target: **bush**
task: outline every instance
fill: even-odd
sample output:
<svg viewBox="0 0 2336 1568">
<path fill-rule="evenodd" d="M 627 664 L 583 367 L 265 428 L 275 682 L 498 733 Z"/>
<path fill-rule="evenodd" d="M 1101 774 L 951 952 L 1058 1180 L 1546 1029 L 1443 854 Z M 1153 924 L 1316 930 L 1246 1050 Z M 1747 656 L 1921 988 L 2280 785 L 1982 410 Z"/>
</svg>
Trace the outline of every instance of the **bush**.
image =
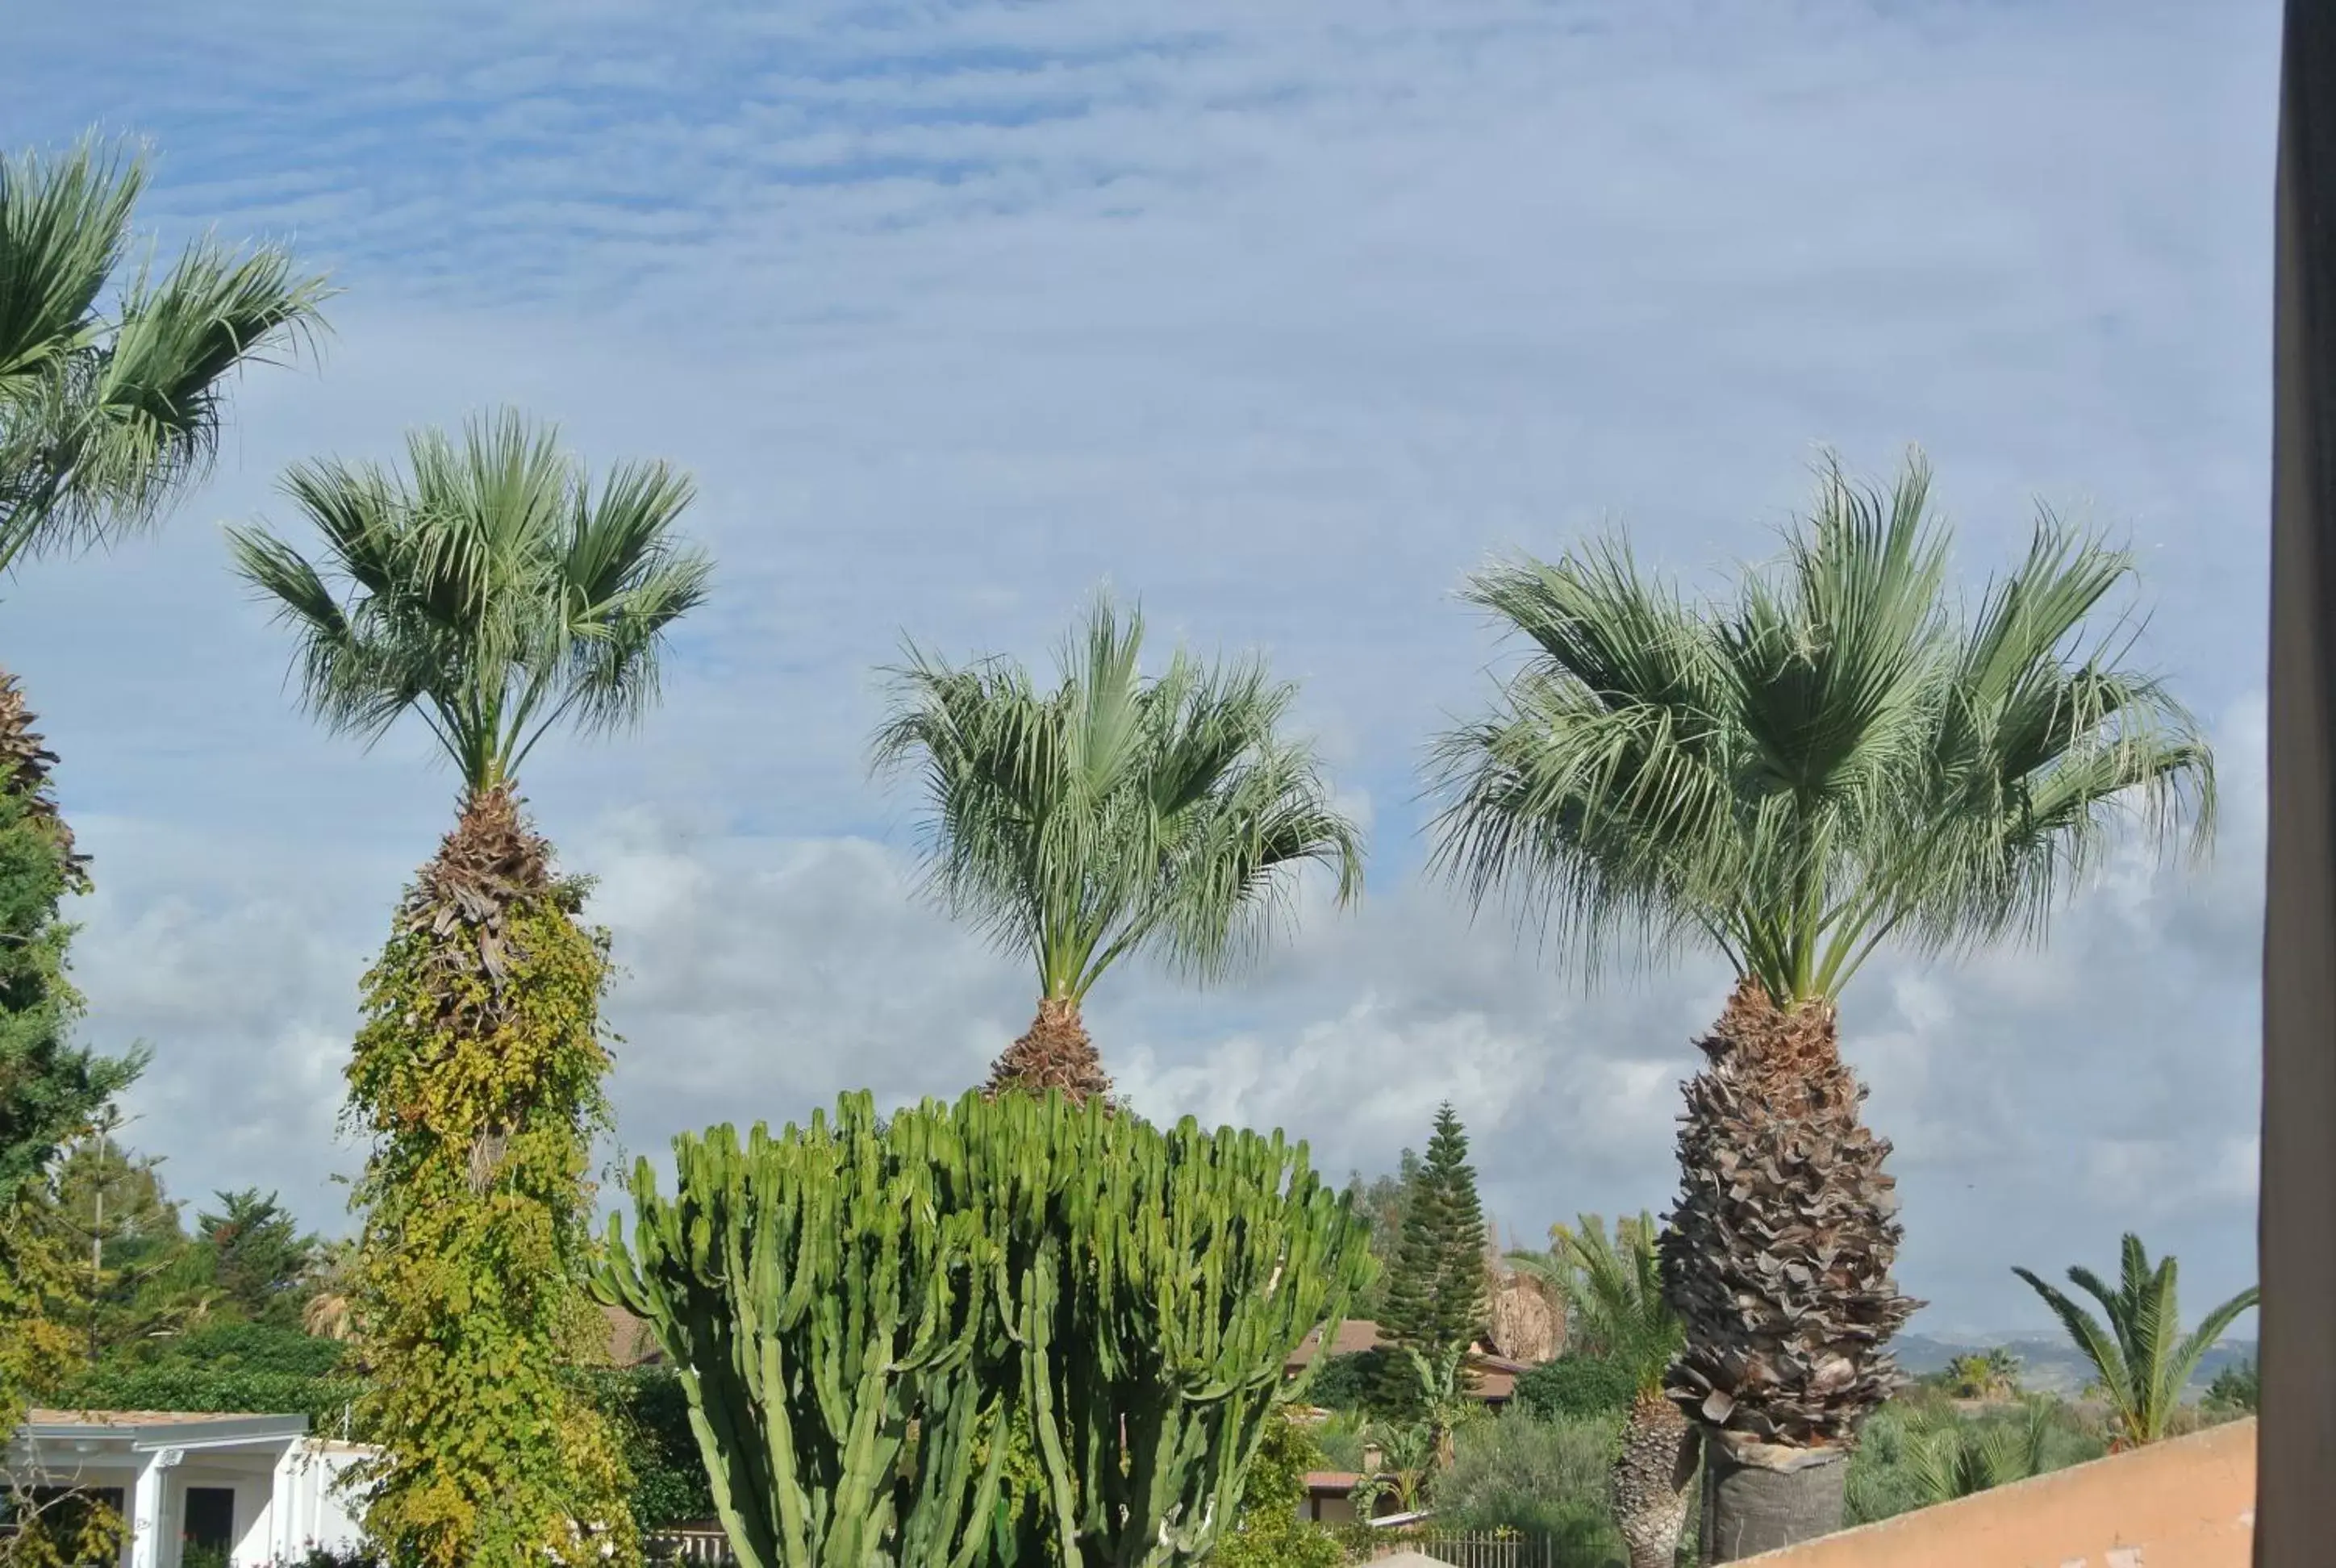
<svg viewBox="0 0 2336 1568">
<path fill-rule="evenodd" d="M 594 1368 L 580 1372 L 590 1403 L 614 1427 L 633 1481 L 628 1501 L 638 1529 L 647 1531 L 714 1517 L 715 1511 L 706 1474 L 689 1424 L 687 1398 L 677 1373 L 667 1367 L 645 1367 L 630 1368 Z"/>
<path fill-rule="evenodd" d="M 1338 1539 L 1329 1531 L 1299 1517 L 1305 1496 L 1304 1475 L 1324 1459 L 1309 1434 L 1282 1413 L 1270 1416 L 1257 1455 L 1244 1479 L 1241 1500 L 1231 1529 L 1223 1534 L 1208 1560 L 1214 1568 L 1338 1568 L 1345 1554 Z"/>
<path fill-rule="evenodd" d="M 264 1322 L 238 1320 L 206 1324 L 172 1337 L 145 1339 L 108 1367 L 192 1367 L 212 1371 L 247 1371 L 309 1378 L 330 1378 L 341 1369 L 346 1347 L 339 1342 Z"/>
<path fill-rule="evenodd" d="M 1373 1389 L 1378 1387 L 1389 1352 L 1383 1347 L 1329 1357 L 1316 1371 L 1303 1396 L 1310 1403 L 1334 1410 L 1362 1410 L 1371 1408 Z"/>
<path fill-rule="evenodd" d="M 1620 1417 L 1629 1411 L 1635 1395 L 1635 1380 L 1630 1368 L 1620 1361 L 1586 1354 L 1568 1353 L 1521 1375 L 1515 1383 L 1514 1401 L 1542 1418 Z"/>
<path fill-rule="evenodd" d="M 1933 1505 L 1969 1489 L 1954 1476 L 1959 1467 L 1937 1463 L 1952 1449 L 1977 1451 L 1993 1447 L 2002 1456 L 2019 1455 L 2011 1469 L 2029 1471 L 2022 1449 L 2032 1410 L 2044 1429 L 2031 1474 L 2041 1474 L 2100 1456 L 2107 1447 L 2102 1433 L 2071 1405 L 2038 1396 L 2036 1406 L 1965 1414 L 1942 1397 L 1902 1398 L 1883 1407 L 1865 1426 L 1851 1461 L 1848 1481 L 1847 1523 L 1865 1524 Z M 1962 1480 L 2003 1482 L 2025 1476 L 2009 1473 L 1986 1477 L 1964 1476 Z M 1923 1445 L 1932 1449 L 1929 1466 L 1915 1450 Z"/>
<path fill-rule="evenodd" d="M 209 1367 L 177 1362 L 141 1367 L 99 1368 L 73 1381 L 60 1394 L 60 1403 L 73 1407 L 177 1411 L 227 1414 L 295 1414 L 307 1416 L 312 1430 L 326 1436 L 340 1437 L 353 1404 L 362 1396 L 363 1384 L 354 1378 L 317 1377 L 232 1366 Z"/>
<path fill-rule="evenodd" d="M 2227 1366 L 2217 1372 L 2205 1391 L 2204 1403 L 2217 1413 L 2231 1412 L 2256 1413 L 2259 1409 L 2260 1386 L 2259 1366 L 2253 1359 Z"/>
<path fill-rule="evenodd" d="M 1466 1531 L 1514 1530 L 1528 1539 L 1548 1542 L 1548 1568 L 1602 1568 L 1622 1553 L 1606 1502 L 1607 1474 L 1618 1450 L 1619 1425 L 1604 1417 L 1563 1416 L 1549 1420 L 1514 1407 L 1496 1418 L 1463 1427 L 1457 1434 L 1454 1464 L 1431 1485 L 1436 1528 Z"/>
</svg>

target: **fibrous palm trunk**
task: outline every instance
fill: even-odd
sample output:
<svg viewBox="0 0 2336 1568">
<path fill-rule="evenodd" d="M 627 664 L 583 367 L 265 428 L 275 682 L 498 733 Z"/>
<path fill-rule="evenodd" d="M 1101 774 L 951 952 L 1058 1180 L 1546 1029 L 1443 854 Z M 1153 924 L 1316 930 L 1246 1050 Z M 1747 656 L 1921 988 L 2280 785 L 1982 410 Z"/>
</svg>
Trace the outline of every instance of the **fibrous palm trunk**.
<svg viewBox="0 0 2336 1568">
<path fill-rule="evenodd" d="M 1891 1147 L 1864 1128 L 1858 1111 L 1866 1093 L 1840 1058 L 1835 1009 L 1824 998 L 1781 1008 L 1756 980 L 1740 981 L 1703 1048 L 1708 1065 L 1687 1086 L 1687 1109 L 1678 1144 L 1682 1192 L 1660 1245 L 1665 1293 L 1686 1326 L 1686 1346 L 1668 1373 L 1669 1397 L 1705 1428 L 1707 1467 L 1711 1470 L 1711 1561 L 1728 1561 L 1839 1527 L 1842 1458 L 1865 1419 L 1903 1381 L 1883 1347 L 1920 1303 L 1899 1294 L 1891 1271 L 1900 1237 L 1893 1180 L 1881 1169 Z M 1757 1499 L 1758 1517 L 1733 1517 Z"/>
<path fill-rule="evenodd" d="M 1629 1554 L 1630 1568 L 1672 1568 L 1689 1506 L 1689 1487 L 1695 1473 L 1697 1456 L 1696 1429 L 1683 1413 L 1659 1391 L 1638 1397 L 1625 1427 L 1621 1450 L 1609 1475 L 1610 1503 Z"/>
<path fill-rule="evenodd" d="M 992 1096 L 1007 1089 L 1021 1089 L 1037 1095 L 1055 1088 L 1074 1103 L 1082 1103 L 1091 1096 L 1109 1099 L 1113 1085 L 1081 1020 L 1076 1001 L 1049 996 L 1042 999 L 1036 1018 L 1028 1030 L 1004 1051 L 994 1065 L 984 1092 Z"/>
</svg>

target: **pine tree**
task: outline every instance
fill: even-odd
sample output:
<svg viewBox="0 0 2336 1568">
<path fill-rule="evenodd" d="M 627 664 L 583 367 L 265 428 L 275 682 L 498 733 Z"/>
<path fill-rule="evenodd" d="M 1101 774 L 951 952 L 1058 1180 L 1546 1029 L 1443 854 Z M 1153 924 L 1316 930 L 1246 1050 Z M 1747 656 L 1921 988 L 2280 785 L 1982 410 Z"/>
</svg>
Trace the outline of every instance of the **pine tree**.
<svg viewBox="0 0 2336 1568">
<path fill-rule="evenodd" d="M 1379 1320 L 1383 1335 L 1397 1352 L 1384 1359 L 1376 1402 L 1386 1414 L 1408 1415 L 1419 1407 L 1424 1394 L 1409 1349 L 1433 1358 L 1456 1345 L 1465 1347 L 1483 1335 L 1485 1319 L 1485 1229 L 1464 1129 L 1449 1102 L 1439 1106 L 1425 1159 L 1414 1177 L 1405 1206 L 1403 1227 Z"/>
</svg>

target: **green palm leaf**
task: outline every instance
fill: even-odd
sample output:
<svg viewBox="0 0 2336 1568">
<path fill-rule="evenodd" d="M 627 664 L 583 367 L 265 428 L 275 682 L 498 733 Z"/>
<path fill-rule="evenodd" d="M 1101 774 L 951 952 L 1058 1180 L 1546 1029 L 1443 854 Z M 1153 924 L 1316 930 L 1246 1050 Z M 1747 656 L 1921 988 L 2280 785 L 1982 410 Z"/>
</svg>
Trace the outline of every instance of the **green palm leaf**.
<svg viewBox="0 0 2336 1568">
<path fill-rule="evenodd" d="M 294 467 L 282 489 L 322 540 L 323 568 L 262 527 L 229 530 L 238 571 L 297 637 L 296 670 L 304 704 L 329 726 L 375 740 L 409 712 L 426 723 L 474 792 L 508 780 L 550 728 L 565 720 L 590 732 L 634 723 L 655 696 L 661 651 L 671 625 L 705 598 L 711 563 L 672 531 L 693 493 L 688 480 L 659 463 L 618 466 L 595 493 L 581 465 L 560 449 L 555 432 L 509 412 L 472 422 L 458 439 L 431 429 L 408 437 L 406 474 L 329 460 Z"/>
<path fill-rule="evenodd" d="M 146 180 L 143 159 L 86 140 L 61 157 L 0 157 L 0 570 L 44 553 L 77 551 L 154 523 L 167 504 L 210 460 L 220 425 L 223 389 L 235 371 L 302 348 L 322 326 L 321 307 L 333 292 L 321 277 L 297 275 L 287 252 L 268 246 L 238 255 L 207 239 L 190 246 L 167 270 L 142 265 L 119 286 L 111 315 L 102 307 L 127 255 L 131 216 Z"/>
<path fill-rule="evenodd" d="M 2212 757 L 2194 722 L 2155 679 L 2118 667 L 2129 638 L 2086 629 L 2108 596 L 2131 579 L 2130 560 L 2040 515 L 2026 558 L 1963 613 L 1945 596 L 1945 534 L 1929 517 L 1929 471 L 1917 455 L 1887 493 L 1857 486 L 1831 461 L 1819 474 L 1818 503 L 1773 570 L 1747 574 L 1732 599 L 1695 603 L 1640 570 L 1620 539 L 1594 543 L 1552 564 L 1525 559 L 1478 572 L 1465 594 L 1528 641 L 1528 657 L 1484 716 L 1438 738 L 1430 779 L 1441 799 L 1432 864 L 1480 904 L 1499 893 L 1576 954 L 1589 974 L 1624 946 L 1660 955 L 1691 942 L 1714 946 L 1781 1004 L 1837 994 L 1880 942 L 1894 939 L 1923 952 L 1956 950 L 2039 928 L 2052 904 L 2095 866 L 2120 823 L 2131 819 L 2166 842 L 2206 843 L 2214 819 Z"/>
<path fill-rule="evenodd" d="M 2141 1444 L 2161 1439 L 2199 1361 L 2241 1313 L 2256 1304 L 2258 1291 L 2252 1286 L 2213 1310 L 2187 1338 L 2180 1331 L 2176 1261 L 2170 1254 L 2153 1266 L 2138 1236 L 2128 1232 L 2122 1238 L 2118 1284 L 2113 1289 L 2089 1270 L 2078 1265 L 2068 1270 L 2068 1278 L 2100 1303 L 2107 1324 L 2025 1268 L 2012 1271 L 2044 1300 L 2091 1364 L 2113 1407 L 2115 1423 L 2125 1442 Z"/>
<path fill-rule="evenodd" d="M 1154 679 L 1140 675 L 1143 619 L 1101 600 L 1062 653 L 1060 684 L 1043 691 L 1020 667 L 998 658 L 950 666 L 911 647 L 894 677 L 892 714 L 872 745 L 876 769 L 917 777 L 929 807 L 926 829 L 930 881 L 946 906 L 995 940 L 1034 956 L 1044 996 L 1076 1002 L 1121 958 L 1142 951 L 1190 978 L 1211 980 L 1262 947 L 1290 917 L 1296 871 L 1310 862 L 1330 868 L 1342 905 L 1360 893 L 1360 834 L 1335 807 L 1312 749 L 1282 735 L 1296 688 L 1273 682 L 1255 661 L 1206 667 L 1180 650 Z"/>
</svg>

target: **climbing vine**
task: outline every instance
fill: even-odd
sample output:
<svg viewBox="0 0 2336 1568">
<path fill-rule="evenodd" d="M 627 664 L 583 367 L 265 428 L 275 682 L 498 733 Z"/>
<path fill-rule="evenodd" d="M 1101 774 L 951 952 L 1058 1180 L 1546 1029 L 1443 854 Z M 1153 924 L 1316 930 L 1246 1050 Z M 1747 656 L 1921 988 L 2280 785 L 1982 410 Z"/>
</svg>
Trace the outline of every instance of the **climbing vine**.
<svg viewBox="0 0 2336 1568">
<path fill-rule="evenodd" d="M 355 1200 L 364 1214 L 357 1278 L 359 1349 L 371 1374 L 356 1422 L 385 1452 L 363 1470 L 367 1528 L 396 1563 L 423 1568 L 505 1568 L 637 1561 L 639 1545 L 625 1499 L 628 1483 L 615 1433 L 561 1369 L 587 1349 L 599 1315 L 580 1288 L 589 1244 L 591 1140 L 607 1120 L 598 1010 L 608 973 L 605 936 L 578 923 L 583 884 L 552 878 L 546 846 L 525 827 L 509 793 L 492 789 L 478 795 L 404 900 L 392 940 L 364 983 L 365 1018 L 349 1071 L 349 1120 L 373 1144 Z"/>
</svg>

